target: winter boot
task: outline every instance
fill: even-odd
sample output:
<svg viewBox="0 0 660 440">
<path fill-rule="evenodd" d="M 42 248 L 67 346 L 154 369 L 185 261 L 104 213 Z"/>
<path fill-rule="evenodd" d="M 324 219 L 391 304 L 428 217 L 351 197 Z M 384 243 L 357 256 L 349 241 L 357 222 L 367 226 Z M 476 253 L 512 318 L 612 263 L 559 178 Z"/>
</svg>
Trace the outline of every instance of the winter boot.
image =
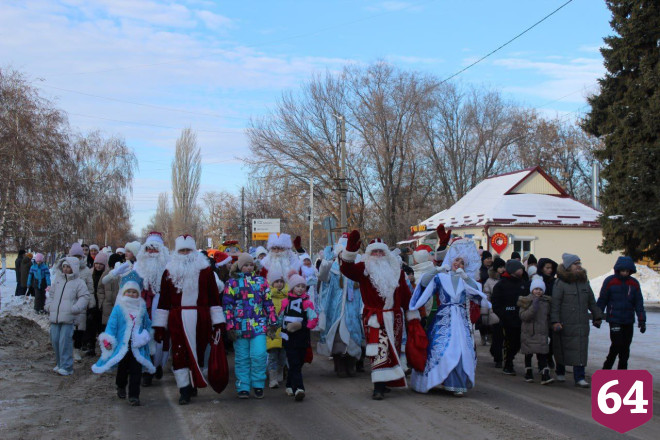
<svg viewBox="0 0 660 440">
<path fill-rule="evenodd" d="M 163 375 L 163 371 L 162 366 L 158 366 L 156 369 L 155 376 L 155 378 L 159 380 L 161 379 Z"/>
<path fill-rule="evenodd" d="M 117 387 L 117 394 L 118 398 L 123 399 L 127 398 L 125 397 L 127 396 L 125 387 Z"/>
<path fill-rule="evenodd" d="M 79 362 L 82 360 L 81 354 L 81 350 L 79 349 L 74 349 L 73 352 L 73 357 L 74 361 Z"/>
<path fill-rule="evenodd" d="M 344 360 L 346 367 L 346 372 L 348 377 L 355 377 L 356 375 L 356 359 L 351 356 L 346 355 Z"/>
<path fill-rule="evenodd" d="M 534 379 L 532 369 L 531 367 L 527 367 L 526 370 L 525 374 L 524 379 L 526 382 L 530 383 L 534 382 Z"/>
<path fill-rule="evenodd" d="M 179 402 L 180 405 L 186 405 L 190 403 L 193 387 L 190 385 L 185 386 L 187 387 L 179 388 L 180 393 Z"/>
<path fill-rule="evenodd" d="M 543 385 L 548 385 L 555 381 L 554 380 L 550 375 L 549 368 L 545 368 L 542 372 L 541 383 Z"/>
<path fill-rule="evenodd" d="M 145 372 L 145 373 L 142 374 L 142 386 L 145 387 L 149 387 L 152 385 L 153 375 Z"/>
<path fill-rule="evenodd" d="M 339 378 L 346 378 L 347 376 L 345 365 L 344 357 L 339 355 L 335 355 L 333 356 L 334 368 L 336 373 Z"/>
<path fill-rule="evenodd" d="M 304 399 L 305 395 L 305 391 L 302 389 L 297 389 L 295 392 L 295 401 L 301 401 Z"/>
<path fill-rule="evenodd" d="M 277 370 L 270 370 L 268 371 L 269 381 L 269 388 L 274 389 L 279 387 L 278 378 L 278 374 Z"/>
<path fill-rule="evenodd" d="M 129 400 L 129 404 L 132 406 L 140 406 L 140 403 L 139 398 L 135 397 L 131 397 L 127 400 Z"/>
</svg>

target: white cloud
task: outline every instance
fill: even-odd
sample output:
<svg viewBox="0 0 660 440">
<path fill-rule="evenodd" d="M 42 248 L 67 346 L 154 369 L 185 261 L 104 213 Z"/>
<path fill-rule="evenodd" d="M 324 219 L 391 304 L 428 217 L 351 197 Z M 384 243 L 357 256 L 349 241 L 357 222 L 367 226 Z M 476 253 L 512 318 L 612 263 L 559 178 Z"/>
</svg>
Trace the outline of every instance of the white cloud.
<svg viewBox="0 0 660 440">
<path fill-rule="evenodd" d="M 233 27 L 234 24 L 232 20 L 222 15 L 214 13 L 210 11 L 206 10 L 202 10 L 195 13 L 197 17 L 202 20 L 207 27 L 214 30 L 221 30 Z"/>
<path fill-rule="evenodd" d="M 538 75 L 548 79 L 539 83 L 528 86 L 514 86 L 505 88 L 506 91 L 520 93 L 550 99 L 557 99 L 568 94 L 562 101 L 564 102 L 583 103 L 586 94 L 593 89 L 597 79 L 603 75 L 604 69 L 601 59 L 593 58 L 574 58 L 563 63 L 546 61 L 536 61 L 518 58 L 508 58 L 493 61 L 493 65 L 503 67 L 509 70 L 526 70 L 533 71 Z M 584 93 L 579 93 L 582 89 Z"/>
<path fill-rule="evenodd" d="M 139 106 L 43 87 L 44 96 L 57 97 L 58 106 L 69 113 L 72 126 L 83 131 L 101 128 L 108 133 L 121 134 L 142 160 L 135 184 L 134 209 L 134 227 L 139 232 L 155 209 L 157 193 L 169 190 L 169 165 L 180 130 L 189 126 L 197 131 L 204 162 L 203 183 L 213 182 L 214 189 L 233 188 L 245 180 L 244 171 L 236 159 L 247 154 L 248 143 L 243 130 L 250 116 L 263 114 L 280 95 L 282 90 L 296 87 L 312 73 L 338 69 L 346 63 L 346 59 L 269 53 L 234 43 L 226 36 L 236 30 L 236 20 L 210 11 L 214 5 L 192 0 L 182 4 L 155 1 L 101 0 L 94 2 L 83 0 L 26 0 L 19 3 L 3 4 L 0 25 L 2 40 L 0 55 L 1 62 L 23 70 L 29 77 L 46 79 L 35 83 L 128 101 L 185 109 L 193 114 Z M 217 26 L 224 30 L 218 37 Z M 210 113 L 218 116 L 196 114 Z"/>
</svg>

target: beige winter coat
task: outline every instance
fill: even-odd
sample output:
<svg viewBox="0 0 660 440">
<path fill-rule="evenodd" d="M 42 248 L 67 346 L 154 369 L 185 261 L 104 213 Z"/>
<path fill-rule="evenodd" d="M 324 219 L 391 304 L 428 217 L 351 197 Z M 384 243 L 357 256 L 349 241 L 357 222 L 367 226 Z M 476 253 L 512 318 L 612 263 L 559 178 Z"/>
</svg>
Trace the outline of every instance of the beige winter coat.
<svg viewBox="0 0 660 440">
<path fill-rule="evenodd" d="M 551 297 L 544 295 L 538 298 L 535 305 L 535 296 L 531 294 L 519 297 L 517 304 L 520 308 L 519 315 L 522 322 L 521 329 L 521 354 L 547 354 L 549 350 L 548 340 L 549 336 L 549 324 L 551 301 Z"/>
<path fill-rule="evenodd" d="M 79 278 L 79 270 L 78 259 L 74 257 L 66 257 L 58 261 L 57 266 L 58 270 L 55 275 L 55 279 L 49 291 L 49 298 L 44 309 L 49 312 L 50 322 L 54 324 L 73 324 L 77 317 L 81 315 L 86 316 L 86 311 L 90 296 L 91 296 L 84 281 Z M 72 267 L 73 273 L 69 275 L 62 274 L 62 263 L 66 262 Z"/>
<path fill-rule="evenodd" d="M 119 290 L 119 277 L 115 277 L 109 274 L 109 271 L 106 267 L 106 273 L 102 276 L 97 288 L 97 296 L 101 305 L 102 315 L 102 324 L 106 325 L 116 301 Z"/>
</svg>

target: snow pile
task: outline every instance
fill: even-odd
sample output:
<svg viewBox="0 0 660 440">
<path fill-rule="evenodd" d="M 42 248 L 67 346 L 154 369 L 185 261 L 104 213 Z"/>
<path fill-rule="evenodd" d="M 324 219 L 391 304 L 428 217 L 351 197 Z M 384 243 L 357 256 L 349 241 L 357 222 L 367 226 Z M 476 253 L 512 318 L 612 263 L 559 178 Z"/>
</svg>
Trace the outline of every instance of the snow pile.
<svg viewBox="0 0 660 440">
<path fill-rule="evenodd" d="M 660 302 L 660 274 L 646 266 L 637 264 L 636 266 L 637 272 L 633 275 L 640 283 L 644 299 L 644 301 L 649 303 Z M 613 270 L 598 277 L 590 280 L 590 284 L 597 298 L 603 283 L 607 277 L 613 274 Z"/>
<path fill-rule="evenodd" d="M 45 330 L 49 330 L 50 324 L 48 315 L 39 315 L 34 310 L 34 297 L 15 296 L 16 282 L 15 271 L 12 269 L 7 269 L 3 283 L 0 287 L 0 317 L 11 316 L 20 316 L 35 322 Z"/>
</svg>

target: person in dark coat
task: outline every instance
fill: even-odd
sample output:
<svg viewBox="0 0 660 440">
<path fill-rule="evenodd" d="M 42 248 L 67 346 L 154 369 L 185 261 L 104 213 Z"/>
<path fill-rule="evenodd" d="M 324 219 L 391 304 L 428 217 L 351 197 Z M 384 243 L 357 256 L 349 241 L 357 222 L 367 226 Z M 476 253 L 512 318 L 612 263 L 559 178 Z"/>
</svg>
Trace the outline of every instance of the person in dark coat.
<svg viewBox="0 0 660 440">
<path fill-rule="evenodd" d="M 635 318 L 637 314 L 638 326 L 641 334 L 646 331 L 646 317 L 640 283 L 630 275 L 637 273 L 634 261 L 629 257 L 622 256 L 618 258 L 614 266 L 614 274 L 604 280 L 597 303 L 598 307 L 604 312 L 606 320 L 610 327 L 611 345 L 602 369 L 612 369 L 615 359 L 619 356 L 618 370 L 627 370 L 634 329 Z"/>
<path fill-rule="evenodd" d="M 20 265 L 19 279 L 17 279 L 17 282 L 20 283 L 22 291 L 21 295 L 30 295 L 30 291 L 29 287 L 27 283 L 29 275 L 30 270 L 32 266 L 32 261 L 33 255 L 30 253 L 26 253 L 23 258 Z"/>
<path fill-rule="evenodd" d="M 25 290 L 22 286 L 20 282 L 21 266 L 24 256 L 26 252 L 24 249 L 20 249 L 17 257 L 14 263 L 15 265 L 16 279 L 16 283 L 15 296 L 20 296 L 25 295 Z"/>
<path fill-rule="evenodd" d="M 491 298 L 493 312 L 500 318 L 500 322 L 503 334 L 503 341 L 496 341 L 495 334 L 493 340 L 493 346 L 500 350 L 503 342 L 505 355 L 503 373 L 507 375 L 516 375 L 513 364 L 515 356 L 520 349 L 521 323 L 519 314 L 518 297 L 527 295 L 527 284 L 523 278 L 524 270 L 523 264 L 517 260 L 508 260 L 505 267 L 506 269 L 502 275 L 500 281 L 494 286 Z"/>
<path fill-rule="evenodd" d="M 489 277 L 488 272 L 489 269 L 493 263 L 493 257 L 490 252 L 486 250 L 481 254 L 481 258 L 482 264 L 479 271 L 479 282 L 483 285 L 487 281 Z"/>
<path fill-rule="evenodd" d="M 551 320 L 555 334 L 554 341 L 554 354 L 558 364 L 567 365 L 572 365 L 575 385 L 582 388 L 589 388 L 590 384 L 586 381 L 585 370 L 588 358 L 589 330 L 590 311 L 594 327 L 600 328 L 602 320 L 602 311 L 596 304 L 594 294 L 590 286 L 586 271 L 582 267 L 580 259 L 577 255 L 565 253 L 562 256 L 562 263 L 558 268 L 558 277 L 553 290 L 551 313 Z M 566 379 L 560 372 L 556 371 L 557 380 L 561 382 Z"/>
</svg>

